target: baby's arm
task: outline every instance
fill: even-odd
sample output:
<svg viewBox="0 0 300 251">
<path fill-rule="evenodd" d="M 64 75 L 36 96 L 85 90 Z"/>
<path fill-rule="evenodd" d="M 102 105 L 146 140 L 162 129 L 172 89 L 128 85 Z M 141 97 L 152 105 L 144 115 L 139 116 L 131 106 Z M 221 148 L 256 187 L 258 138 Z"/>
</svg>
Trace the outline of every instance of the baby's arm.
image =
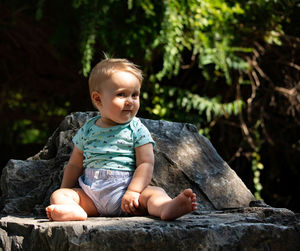
<svg viewBox="0 0 300 251">
<path fill-rule="evenodd" d="M 134 214 L 136 213 L 136 209 L 139 205 L 138 199 L 142 191 L 150 184 L 152 177 L 154 165 L 154 158 L 153 147 L 152 142 L 138 147 L 135 149 L 136 159 L 136 169 L 133 176 L 132 180 L 127 190 L 122 199 L 121 207 L 123 211 L 129 213 Z"/>
<path fill-rule="evenodd" d="M 75 146 L 74 147 L 72 154 L 66 167 L 65 168 L 63 177 L 61 185 L 61 188 L 73 188 L 75 185 L 79 176 L 82 174 L 83 170 L 83 158 L 84 160 L 83 152 L 80 150 Z"/>
</svg>

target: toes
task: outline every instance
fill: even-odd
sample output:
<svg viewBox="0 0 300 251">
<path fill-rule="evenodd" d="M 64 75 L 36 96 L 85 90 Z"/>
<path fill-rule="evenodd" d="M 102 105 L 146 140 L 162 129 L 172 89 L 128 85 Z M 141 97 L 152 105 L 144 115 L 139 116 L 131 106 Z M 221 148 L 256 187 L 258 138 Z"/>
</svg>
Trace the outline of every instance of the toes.
<svg viewBox="0 0 300 251">
<path fill-rule="evenodd" d="M 185 189 L 183 192 L 186 196 L 191 197 L 191 196 L 193 193 L 192 189 L 188 188 L 189 189 Z"/>
<path fill-rule="evenodd" d="M 54 209 L 54 205 L 51 205 L 45 208 L 46 212 L 50 212 Z"/>
<path fill-rule="evenodd" d="M 195 202 L 196 200 L 196 194 L 194 192 L 193 195 L 191 198 L 192 202 Z"/>
<path fill-rule="evenodd" d="M 185 189 L 183 192 L 183 193 L 185 196 L 190 198 L 192 202 L 195 202 L 196 200 L 196 195 L 197 194 L 193 193 L 192 189 L 188 188 L 189 189 Z"/>
<path fill-rule="evenodd" d="M 45 208 L 46 214 L 50 221 L 54 220 L 52 218 L 52 216 L 53 206 L 51 206 L 53 205 L 49 206 Z"/>
<path fill-rule="evenodd" d="M 48 206 L 46 209 L 45 207 L 46 214 L 49 215 L 50 214 L 50 210 Z"/>
<path fill-rule="evenodd" d="M 50 221 L 52 221 L 53 220 L 51 216 L 51 215 L 52 214 L 47 212 L 47 216 Z"/>
</svg>

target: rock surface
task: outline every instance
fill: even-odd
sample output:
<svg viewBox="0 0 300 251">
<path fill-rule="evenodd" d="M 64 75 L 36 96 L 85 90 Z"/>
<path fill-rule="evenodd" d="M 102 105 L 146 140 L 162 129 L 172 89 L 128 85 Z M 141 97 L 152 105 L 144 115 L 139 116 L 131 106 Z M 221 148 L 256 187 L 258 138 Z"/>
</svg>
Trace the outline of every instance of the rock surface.
<svg viewBox="0 0 300 251">
<path fill-rule="evenodd" d="M 68 115 L 49 139 L 45 147 L 36 155 L 24 161 L 18 160 L 10 160 L 2 172 L 1 181 L 1 190 L 2 194 L 0 208 L 1 217 L 0 222 L 0 250 L 136 250 L 164 250 L 168 249 L 181 250 L 298 250 L 300 246 L 300 227 L 299 218 L 290 210 L 272 208 L 254 199 L 254 197 L 234 171 L 221 158 L 207 139 L 199 134 L 193 125 L 187 124 L 141 119 L 151 133 L 156 143 L 155 150 L 155 170 L 151 184 L 163 187 L 173 197 L 187 187 L 191 187 L 196 192 L 198 201 L 198 211 L 171 222 L 165 222 L 149 217 L 105 218 L 95 217 L 83 222 L 50 222 L 46 219 L 44 209 L 49 203 L 49 198 L 52 192 L 59 187 L 64 169 L 73 147 L 71 140 L 75 133 L 85 122 L 89 118 L 97 114 L 93 112 L 79 113 Z"/>
<path fill-rule="evenodd" d="M 29 251 L 44 250 L 62 251 L 69 250 L 116 250 L 221 250 L 225 251 L 240 250 L 263 250 L 282 251 L 286 250 L 293 251 L 299 250 L 300 244 L 299 235 L 300 225 L 292 212 L 285 209 L 263 208 L 245 208 L 241 209 L 228 211 L 201 212 L 196 215 L 188 215 L 171 222 L 165 222 L 149 217 L 99 218 L 89 218 L 84 222 L 50 222 L 45 219 L 41 219 L 10 216 L 3 217 L 0 221 L 0 250 L 24 250 Z"/>
<path fill-rule="evenodd" d="M 156 143 L 155 150 L 155 166 L 152 184 L 162 187 L 172 196 L 179 194 L 184 188 L 191 187 L 197 194 L 199 205 L 199 210 L 208 210 L 248 206 L 254 197 L 234 171 L 222 159 L 208 140 L 204 137 L 198 134 L 197 130 L 193 125 L 163 121 L 141 119 L 151 133 Z M 86 113 L 77 112 L 67 116 L 49 139 L 43 150 L 35 156 L 27 160 L 10 160 L 2 172 L 1 180 L 2 200 L 2 213 L 10 214 L 14 213 L 44 215 L 44 209 L 49 203 L 49 198 L 52 192 L 60 186 L 63 170 L 68 160 L 73 147 L 71 139 L 79 128 L 91 117 L 97 114 L 92 112 Z"/>
</svg>

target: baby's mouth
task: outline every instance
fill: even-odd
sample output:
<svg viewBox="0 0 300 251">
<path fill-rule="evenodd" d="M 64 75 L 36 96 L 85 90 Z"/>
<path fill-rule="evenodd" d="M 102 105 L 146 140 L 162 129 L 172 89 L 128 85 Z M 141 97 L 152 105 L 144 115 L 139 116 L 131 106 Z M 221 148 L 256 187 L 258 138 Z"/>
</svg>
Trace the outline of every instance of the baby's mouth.
<svg viewBox="0 0 300 251">
<path fill-rule="evenodd" d="M 125 108 L 127 109 L 123 109 L 123 111 L 127 112 L 131 112 L 133 110 L 130 108 Z"/>
</svg>

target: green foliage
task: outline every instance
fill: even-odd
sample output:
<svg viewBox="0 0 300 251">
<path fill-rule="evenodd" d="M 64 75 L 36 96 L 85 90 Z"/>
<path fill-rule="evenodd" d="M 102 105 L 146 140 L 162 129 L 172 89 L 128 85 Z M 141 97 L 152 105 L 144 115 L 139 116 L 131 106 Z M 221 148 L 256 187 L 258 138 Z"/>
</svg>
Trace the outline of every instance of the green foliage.
<svg viewBox="0 0 300 251">
<path fill-rule="evenodd" d="M 12 130 L 18 132 L 19 132 L 18 142 L 20 143 L 24 145 L 32 143 L 37 143 L 42 144 L 46 137 L 45 132 L 40 131 L 39 129 L 34 128 L 30 127 L 32 126 L 32 121 L 27 119 L 23 119 L 25 120 L 19 120 L 14 123 Z M 43 134 L 45 135 L 40 135 Z"/>
<path fill-rule="evenodd" d="M 243 100 L 235 100 L 232 102 L 225 103 L 221 103 L 221 97 L 207 98 L 209 97 L 202 97 L 187 90 L 174 87 L 164 87 L 158 84 L 154 84 L 154 91 L 157 96 L 153 96 L 152 101 L 153 107 L 147 107 L 148 113 L 156 115 L 161 118 L 165 118 L 169 119 L 178 116 L 176 120 L 180 120 L 180 116 L 184 116 L 178 111 L 181 111 L 185 114 L 198 114 L 197 119 L 192 122 L 199 123 L 199 125 L 205 121 L 209 123 L 210 122 L 217 119 L 221 116 L 225 116 L 228 117 L 232 115 L 236 115 L 241 111 L 244 104 Z"/>
<path fill-rule="evenodd" d="M 261 200 L 262 200 L 261 193 L 263 187 L 260 180 L 261 172 L 264 168 L 264 165 L 260 162 L 261 160 L 259 153 L 255 152 L 253 152 L 252 155 L 252 162 L 251 160 L 253 174 L 254 176 L 253 180 L 254 186 L 254 195 L 256 199 Z"/>
<path fill-rule="evenodd" d="M 70 102 L 66 101 L 60 106 L 57 105 L 53 99 L 53 103 L 45 102 L 38 104 L 29 100 L 28 94 L 24 93 L 20 91 L 10 91 L 7 95 L 7 105 L 9 109 L 23 113 L 28 112 L 35 114 L 35 117 L 44 122 L 40 123 L 37 123 L 29 119 L 20 119 L 12 121 L 12 126 L 11 130 L 15 133 L 15 143 L 24 145 L 32 143 L 39 144 L 44 144 L 48 137 L 47 133 L 48 129 L 47 118 L 57 116 L 62 117 L 66 116 L 69 112 Z M 8 133 L 11 134 L 11 132 Z"/>
<path fill-rule="evenodd" d="M 43 7 L 45 0 L 40 0 L 37 2 L 37 6 L 35 15 L 35 19 L 38 21 L 42 19 L 43 13 Z"/>
<path fill-rule="evenodd" d="M 198 0 L 187 0 L 183 1 L 175 0 L 155 1 L 157 0 L 137 1 L 106 0 L 100 2 L 96 0 L 73 0 L 72 5 L 77 12 L 80 24 L 79 31 L 79 39 L 81 55 L 82 72 L 84 76 L 88 76 L 92 61 L 95 56 L 95 48 L 101 48 L 96 50 L 96 58 L 103 51 L 112 55 L 121 54 L 129 58 L 143 57 L 149 65 L 155 53 L 160 50 L 162 54 L 162 68 L 150 72 L 152 82 L 162 81 L 164 77 L 170 78 L 177 75 L 181 69 L 184 52 L 190 50 L 192 60 L 197 61 L 198 67 L 202 69 L 203 76 L 209 81 L 225 77 L 227 84 L 232 84 L 232 70 L 239 70 L 246 71 L 249 67 L 246 61 L 240 55 L 244 53 L 249 53 L 253 50 L 246 45 L 243 36 L 262 33 L 266 40 L 271 43 L 280 43 L 279 36 L 282 32 L 279 22 L 282 17 L 278 17 L 278 12 L 282 12 L 294 5 L 295 1 L 281 1 L 277 0 L 263 1 L 250 1 Z M 40 20 L 45 0 L 39 0 L 36 14 Z M 213 75 L 209 69 L 212 64 L 215 70 Z M 253 26 L 254 22 L 259 22 L 259 26 Z"/>
<path fill-rule="evenodd" d="M 145 54 L 145 50 L 149 45 L 149 41 L 153 40 L 156 34 L 154 30 L 158 27 L 160 20 L 160 5 L 154 9 L 154 1 L 127 1 L 129 2 L 117 0 L 107 0 L 99 2 L 98 0 L 86 0 L 84 1 L 73 1 L 73 6 L 77 11 L 79 15 L 80 29 L 80 49 L 82 57 L 81 62 L 83 75 L 87 77 L 91 69 L 92 60 L 96 57 L 101 58 L 103 52 L 113 56 L 117 56 L 121 54 L 125 57 L 130 58 L 140 57 L 136 54 Z M 95 47 L 101 47 L 97 51 L 95 56 Z"/>
<path fill-rule="evenodd" d="M 259 200 L 262 200 L 261 193 L 263 186 L 262 187 L 260 176 L 261 176 L 261 172 L 264 168 L 264 166 L 261 160 L 260 152 L 262 144 L 260 132 L 261 122 L 262 121 L 258 120 L 255 125 L 254 128 L 254 133 L 253 133 L 255 138 L 256 146 L 253 150 L 251 158 L 252 171 L 253 171 L 254 196 Z"/>
<path fill-rule="evenodd" d="M 240 47 L 232 47 L 232 42 L 235 38 L 234 33 L 234 28 L 238 22 L 238 16 L 244 14 L 244 12 L 238 3 L 231 6 L 224 1 L 197 0 L 179 1 L 172 0 L 165 2 L 166 6 L 164 18 L 159 36 L 154 42 L 153 47 L 155 48 L 159 46 L 163 46 L 163 67 L 161 71 L 156 74 L 156 78 L 160 80 L 165 76 L 169 77 L 178 74 L 180 67 L 183 53 L 185 49 L 191 51 L 193 56 L 199 55 L 198 66 L 203 69 L 203 74 L 210 80 L 211 76 L 206 71 L 205 65 L 215 64 L 215 71 L 221 71 L 225 76 L 227 83 L 231 83 L 230 68 L 241 69 L 246 69 L 248 65 L 242 59 L 237 57 L 235 53 L 239 51 L 242 52 L 249 52 L 251 49 Z"/>
</svg>

